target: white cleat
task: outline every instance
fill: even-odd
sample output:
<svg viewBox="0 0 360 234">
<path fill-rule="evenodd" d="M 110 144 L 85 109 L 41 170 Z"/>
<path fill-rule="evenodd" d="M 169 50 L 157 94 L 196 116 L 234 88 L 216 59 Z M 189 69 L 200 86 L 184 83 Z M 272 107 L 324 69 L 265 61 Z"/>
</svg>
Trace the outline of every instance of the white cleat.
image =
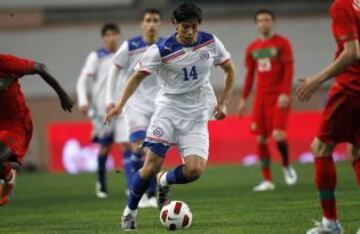
<svg viewBox="0 0 360 234">
<path fill-rule="evenodd" d="M 323 216 L 322 222 L 315 222 L 315 226 L 317 227 L 311 229 L 306 232 L 306 234 L 342 234 L 345 232 L 338 221 L 333 221 L 329 220 L 324 217 Z"/>
<path fill-rule="evenodd" d="M 260 184 L 253 188 L 253 191 L 256 192 L 271 191 L 273 191 L 275 188 L 275 184 L 270 181 L 264 181 L 260 183 Z"/>
<path fill-rule="evenodd" d="M 96 196 L 101 199 L 104 199 L 108 197 L 108 194 L 106 192 L 102 191 L 101 192 L 101 187 L 99 183 L 96 183 Z"/>
<path fill-rule="evenodd" d="M 292 186 L 290 185 L 295 185 L 297 181 L 297 174 L 295 170 L 292 166 L 287 166 L 289 167 L 284 167 L 283 169 L 284 177 L 286 184 Z"/>
<path fill-rule="evenodd" d="M 149 202 L 148 205 L 149 203 L 149 208 L 158 208 L 157 199 L 154 195 L 153 197 L 149 198 L 148 202 L 149 201 Z"/>
<path fill-rule="evenodd" d="M 141 199 L 138 206 L 140 208 L 155 208 L 159 207 L 157 205 L 157 201 L 156 197 L 153 197 L 149 198 L 147 194 L 144 194 Z"/>
<path fill-rule="evenodd" d="M 360 227 L 359 229 L 356 234 L 360 234 Z"/>
</svg>

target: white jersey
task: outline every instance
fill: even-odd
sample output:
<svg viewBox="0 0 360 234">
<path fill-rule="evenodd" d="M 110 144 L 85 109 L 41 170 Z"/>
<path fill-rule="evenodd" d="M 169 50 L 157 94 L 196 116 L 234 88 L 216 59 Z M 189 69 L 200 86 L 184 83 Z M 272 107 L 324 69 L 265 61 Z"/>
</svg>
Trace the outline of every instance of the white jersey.
<svg viewBox="0 0 360 234">
<path fill-rule="evenodd" d="M 91 111 L 96 112 L 91 115 L 101 116 L 105 116 L 105 106 L 106 86 L 106 82 L 109 70 L 112 64 L 112 59 L 115 53 L 108 52 L 105 48 L 101 48 L 96 51 L 91 52 L 88 56 L 77 83 L 77 93 L 79 106 L 83 106 L 90 105 Z M 90 95 L 91 101 L 88 100 L 88 92 Z M 87 91 L 90 86 L 91 90 Z"/>
<path fill-rule="evenodd" d="M 156 104 L 157 112 L 162 111 L 162 115 L 166 115 L 171 118 L 178 117 L 185 119 L 208 119 L 209 105 L 209 94 L 213 93 L 209 80 L 212 66 L 220 65 L 229 59 L 230 55 L 221 42 L 215 35 L 204 32 L 199 32 L 197 43 L 188 46 L 182 45 L 177 42 L 175 34 L 169 37 L 162 42 L 152 46 L 148 49 L 137 66 L 136 70 L 158 75 L 163 83 Z"/>
<path fill-rule="evenodd" d="M 121 74 L 122 83 L 125 84 L 125 81 L 134 73 L 134 69 L 136 65 L 140 60 L 143 55 L 149 46 L 143 39 L 142 36 L 136 36 L 124 42 L 116 53 L 113 59 L 113 63 L 119 68 L 124 69 Z M 152 75 L 145 80 L 141 83 L 136 91 L 132 96 L 127 103 L 126 108 L 126 112 L 133 112 L 145 114 L 152 114 L 155 109 L 155 100 L 157 95 L 160 88 L 160 82 L 156 75 Z M 160 42 L 162 41 L 161 37 L 159 41 Z"/>
</svg>

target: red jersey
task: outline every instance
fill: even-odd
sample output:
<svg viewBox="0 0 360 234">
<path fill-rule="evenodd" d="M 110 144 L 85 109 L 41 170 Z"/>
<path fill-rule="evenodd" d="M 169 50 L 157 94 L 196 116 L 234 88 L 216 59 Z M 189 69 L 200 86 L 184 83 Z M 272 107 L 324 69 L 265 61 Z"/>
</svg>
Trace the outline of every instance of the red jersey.
<svg viewBox="0 0 360 234">
<path fill-rule="evenodd" d="M 249 45 L 246 51 L 245 65 L 247 69 L 245 81 L 242 95 L 245 99 L 249 96 L 255 76 L 257 77 L 257 95 L 269 95 L 282 93 L 287 94 L 291 93 L 293 74 L 294 70 L 293 65 L 293 57 L 291 44 L 288 39 L 282 36 L 275 34 L 273 37 L 267 40 L 257 39 Z"/>
<path fill-rule="evenodd" d="M 25 75 L 30 74 L 34 74 L 35 72 L 34 66 L 35 62 L 10 55 L 0 54 L 0 117 L 0 121 L 18 120 L 29 117 L 29 110 L 25 103 L 25 98 L 20 86 L 19 82 L 19 78 Z"/>
<path fill-rule="evenodd" d="M 335 0 L 331 7 L 330 12 L 331 17 L 332 21 L 332 31 L 337 43 L 336 58 L 340 55 L 344 47 L 344 43 L 353 40 L 359 40 L 360 24 L 360 0 Z M 350 91 L 351 93 L 355 93 L 359 94 L 360 90 L 360 61 L 359 61 L 352 65 L 339 75 L 337 76 L 336 81 L 341 86 L 346 90 Z"/>
</svg>

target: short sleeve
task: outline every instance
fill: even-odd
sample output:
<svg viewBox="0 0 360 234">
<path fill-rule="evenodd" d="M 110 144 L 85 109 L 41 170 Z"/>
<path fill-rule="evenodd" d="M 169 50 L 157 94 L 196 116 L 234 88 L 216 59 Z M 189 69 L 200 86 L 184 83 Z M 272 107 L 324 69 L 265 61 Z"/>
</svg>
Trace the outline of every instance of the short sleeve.
<svg viewBox="0 0 360 234">
<path fill-rule="evenodd" d="M 35 62 L 31 60 L 26 59 L 7 54 L 0 54 L 0 70 L 12 75 L 19 77 L 21 77 L 25 75 L 34 74 L 35 72 Z"/>
<path fill-rule="evenodd" d="M 157 46 L 158 45 L 153 45 L 149 47 L 143 55 L 138 64 L 136 65 L 135 70 L 138 71 L 142 71 L 149 74 L 149 75 L 154 72 L 158 72 L 157 71 L 162 64 L 162 62 L 159 50 Z"/>
<path fill-rule="evenodd" d="M 292 62 L 293 60 L 293 56 L 292 47 L 290 43 L 287 39 L 285 39 L 282 46 L 281 53 L 281 61 L 284 63 L 288 62 Z"/>
<path fill-rule="evenodd" d="M 229 60 L 231 56 L 229 52 L 226 49 L 222 42 L 215 36 L 214 37 L 216 49 L 216 55 L 215 53 L 213 65 L 216 66 L 224 64 L 225 62 Z"/>
<path fill-rule="evenodd" d="M 118 68 L 123 69 L 121 68 L 127 67 L 128 63 L 129 48 L 128 43 L 127 41 L 126 41 L 122 43 L 122 44 L 116 53 L 113 58 L 113 64 L 115 64 Z"/>
<path fill-rule="evenodd" d="M 88 77 L 92 77 L 96 76 L 97 71 L 98 69 L 99 61 L 96 51 L 95 53 L 94 51 L 90 53 L 87 58 L 81 73 L 82 75 Z"/>
<path fill-rule="evenodd" d="M 333 28 L 333 32 L 335 37 L 338 41 L 345 42 L 357 39 L 358 37 L 357 32 L 356 21 L 354 18 L 354 16 L 351 11 L 351 7 L 350 9 L 339 7 L 333 10 L 332 14 Z"/>
</svg>

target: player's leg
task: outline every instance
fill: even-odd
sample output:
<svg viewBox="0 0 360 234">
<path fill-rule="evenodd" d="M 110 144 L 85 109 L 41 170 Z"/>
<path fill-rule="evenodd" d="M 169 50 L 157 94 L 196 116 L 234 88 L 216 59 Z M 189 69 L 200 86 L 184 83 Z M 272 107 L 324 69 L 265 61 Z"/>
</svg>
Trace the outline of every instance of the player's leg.
<svg viewBox="0 0 360 234">
<path fill-rule="evenodd" d="M 1 142 L 0 143 L 0 206 L 2 206 L 8 203 L 9 199 L 9 197 L 13 191 L 15 182 L 16 174 L 15 170 L 12 170 L 12 168 L 11 164 L 9 160 L 12 155 L 12 151 L 11 150 L 8 146 Z"/>
<path fill-rule="evenodd" d="M 297 174 L 294 168 L 291 166 L 289 158 L 289 147 L 288 142 L 286 138 L 286 133 L 284 130 L 276 129 L 273 132 L 273 137 L 276 142 L 277 146 L 277 147 L 282 158 L 282 162 L 283 170 L 285 181 L 288 185 L 294 185 L 297 181 Z"/>
<path fill-rule="evenodd" d="M 122 220 L 122 228 L 125 230 L 132 230 L 136 229 L 136 218 L 138 205 L 141 198 L 148 189 L 151 182 L 160 170 L 164 160 L 164 158 L 169 148 L 173 145 L 174 137 L 174 126 L 169 118 L 162 118 L 161 116 L 154 114 L 149 128 L 147 131 L 147 139 L 143 142 L 142 147 L 146 152 L 144 165 L 140 170 L 134 173 L 131 183 L 129 196 L 127 205 L 123 213 Z"/>
<path fill-rule="evenodd" d="M 126 119 L 127 118 L 123 116 L 119 116 L 121 117 L 117 118 L 114 124 L 115 133 L 114 140 L 115 143 L 119 144 L 122 152 L 123 160 L 123 167 L 125 174 L 127 185 L 126 194 L 128 194 L 130 190 L 130 186 L 132 178 L 134 172 L 132 166 L 132 161 L 131 159 L 132 155 L 132 151 L 131 146 L 129 142 L 129 133 L 127 124 Z"/>
<path fill-rule="evenodd" d="M 160 156 L 158 153 L 167 151 L 168 147 L 160 143 L 150 143 L 146 146 L 150 149 L 146 153 L 144 165 L 141 169 L 134 173 L 131 184 L 130 191 L 128 198 L 127 205 L 124 210 L 122 217 L 122 221 L 121 225 L 123 230 L 127 231 L 136 229 L 136 219 L 138 206 L 141 198 L 149 187 L 151 182 L 155 177 L 160 170 L 163 163 L 163 155 Z"/>
<path fill-rule="evenodd" d="M 355 174 L 357 181 L 357 182 L 360 187 L 360 147 L 359 145 L 349 144 L 348 147 L 349 150 L 348 150 L 352 158 L 352 163 Z"/>
<path fill-rule="evenodd" d="M 257 138 L 257 153 L 259 157 L 261 165 L 261 169 L 263 178 L 263 181 L 252 189 L 256 192 L 265 191 L 270 191 L 275 189 L 275 185 L 272 181 L 271 168 L 271 157 L 270 155 L 268 143 L 266 135 L 258 135 Z"/>
<path fill-rule="evenodd" d="M 268 98 L 261 95 L 257 93 L 254 103 L 252 121 L 251 126 L 251 130 L 256 136 L 256 141 L 257 153 L 261 163 L 261 170 L 263 178 L 262 182 L 258 185 L 254 187 L 253 191 L 260 191 L 273 190 L 275 187 L 272 181 L 271 171 L 270 167 L 271 157 L 267 140 L 269 133 L 270 135 L 269 128 L 271 125 L 272 113 L 269 109 L 269 105 L 272 106 L 272 103 L 266 103 Z"/>
<path fill-rule="evenodd" d="M 321 206 L 323 213 L 323 218 L 320 226 L 310 230 L 308 233 L 319 233 L 324 230 L 331 231 L 330 233 L 341 233 L 342 229 L 338 222 L 338 218 L 336 206 L 336 199 L 335 194 L 337 178 L 335 165 L 332 154 L 337 142 L 350 141 L 349 136 L 352 136 L 353 128 L 357 120 L 354 123 L 351 121 L 352 111 L 349 105 L 352 101 L 345 95 L 333 88 L 330 93 L 328 101 L 322 115 L 318 133 L 311 146 L 314 157 L 315 184 L 319 192 Z"/>
<path fill-rule="evenodd" d="M 98 165 L 97 174 L 97 184 L 96 195 L 100 198 L 106 198 L 108 193 L 107 181 L 106 174 L 106 164 L 111 148 L 111 143 L 105 142 L 105 138 L 100 144 L 100 149 L 97 158 Z"/>
<path fill-rule="evenodd" d="M 169 171 L 159 173 L 157 177 L 159 193 L 158 194 L 158 198 L 159 210 L 165 205 L 170 202 L 170 191 L 171 185 L 178 184 L 186 184 L 197 180 L 202 174 L 205 168 L 207 162 L 209 151 L 209 135 L 206 121 L 200 121 L 197 123 L 193 121 L 188 121 L 182 128 L 181 123 L 177 124 L 177 128 L 176 133 L 178 141 L 177 141 L 179 150 L 184 159 L 184 163 Z"/>
<path fill-rule="evenodd" d="M 97 158 L 97 169 L 96 192 L 96 196 L 99 198 L 106 198 L 108 193 L 107 183 L 106 176 L 106 164 L 111 148 L 113 141 L 114 135 L 113 130 L 113 126 L 105 125 L 102 122 L 104 117 L 98 116 L 94 116 L 92 119 L 93 128 L 93 132 L 92 134 L 93 138 L 93 142 L 99 144 L 100 147 Z"/>
<path fill-rule="evenodd" d="M 132 150 L 132 155 L 131 159 L 132 165 L 132 170 L 135 172 L 139 170 L 143 166 L 145 153 L 141 146 L 144 141 L 146 137 L 146 131 L 150 123 L 150 116 L 141 113 L 133 112 L 128 112 L 127 115 L 127 119 L 128 125 L 130 132 L 130 136 L 129 138 Z M 149 188 L 140 201 L 139 206 L 140 208 L 157 207 L 156 196 L 156 179 L 153 179 L 150 184 Z"/>
<path fill-rule="evenodd" d="M 283 108 L 279 108 L 277 102 L 279 97 L 276 95 L 273 101 L 274 108 L 274 112 L 272 124 L 272 130 L 273 128 L 272 135 L 276 143 L 277 147 L 282 159 L 282 163 L 285 182 L 289 185 L 294 185 L 297 181 L 297 175 L 295 169 L 290 165 L 289 152 L 289 144 L 287 140 L 286 133 L 288 121 L 288 117 L 290 112 L 290 106 Z"/>
<path fill-rule="evenodd" d="M 335 193 L 337 178 L 335 164 L 332 155 L 335 146 L 334 144 L 326 143 L 319 139 L 320 138 L 315 138 L 311 146 L 314 157 L 314 161 L 315 183 L 319 193 L 320 200 L 321 206 L 323 213 L 323 217 L 321 222 L 318 227 L 315 228 L 308 231 L 308 233 L 342 233 L 342 228 L 338 222 L 338 218 L 337 214 Z"/>
</svg>

